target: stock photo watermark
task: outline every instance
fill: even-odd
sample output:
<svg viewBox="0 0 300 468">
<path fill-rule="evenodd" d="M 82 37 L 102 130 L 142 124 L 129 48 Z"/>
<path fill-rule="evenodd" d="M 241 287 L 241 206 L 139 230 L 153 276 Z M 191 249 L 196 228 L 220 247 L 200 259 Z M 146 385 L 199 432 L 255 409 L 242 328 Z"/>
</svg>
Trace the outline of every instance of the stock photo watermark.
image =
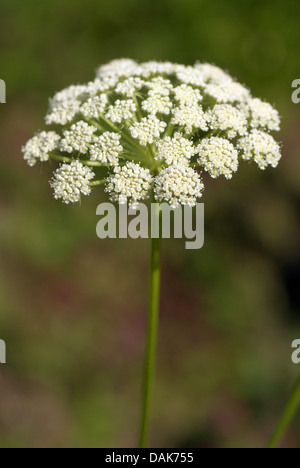
<svg viewBox="0 0 300 468">
<path fill-rule="evenodd" d="M 292 83 L 292 88 L 295 88 L 295 91 L 293 91 L 292 96 L 292 102 L 295 104 L 299 104 L 300 102 L 300 79 L 295 79 Z"/>
<path fill-rule="evenodd" d="M 0 79 L 0 103 L 6 103 L 6 84 L 4 80 Z"/>
<path fill-rule="evenodd" d="M 293 340 L 292 347 L 294 350 L 291 358 L 293 363 L 298 365 L 299 363 L 300 365 L 300 339 Z"/>
<path fill-rule="evenodd" d="M 193 208 L 186 206 L 180 206 L 176 208 L 172 208 L 169 204 L 165 203 L 161 204 L 155 203 L 148 205 L 140 203 L 136 209 L 130 208 L 125 204 L 118 207 L 111 203 L 102 203 L 97 208 L 96 214 L 101 217 L 96 229 L 97 235 L 100 239 L 127 239 L 125 238 L 137 239 L 160 238 L 167 239 L 173 238 L 178 239 L 185 239 L 185 248 L 189 250 L 194 250 L 201 249 L 204 244 L 204 204 L 198 204 Z M 157 218 L 157 212 L 161 214 Z"/>
<path fill-rule="evenodd" d="M 6 345 L 5 341 L 0 339 L 0 364 L 6 364 Z"/>
</svg>

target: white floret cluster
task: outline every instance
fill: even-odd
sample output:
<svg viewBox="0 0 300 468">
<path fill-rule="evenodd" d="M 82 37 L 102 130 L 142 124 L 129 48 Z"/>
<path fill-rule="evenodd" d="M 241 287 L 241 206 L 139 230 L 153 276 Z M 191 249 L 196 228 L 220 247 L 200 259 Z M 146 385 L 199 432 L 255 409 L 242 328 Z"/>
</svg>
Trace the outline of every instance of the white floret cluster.
<svg viewBox="0 0 300 468">
<path fill-rule="evenodd" d="M 63 137 L 61 141 L 61 150 L 69 153 L 78 152 L 82 154 L 86 154 L 91 143 L 93 139 L 93 135 L 96 131 L 96 128 L 81 120 L 71 126 L 70 130 L 65 130 L 63 133 Z"/>
<path fill-rule="evenodd" d="M 99 119 L 104 112 L 108 103 L 108 98 L 106 94 L 100 94 L 102 95 L 92 97 L 87 100 L 81 107 L 80 109 L 84 117 L 88 118 L 89 119 Z"/>
<path fill-rule="evenodd" d="M 197 105 L 190 106 L 186 105 L 181 105 L 175 108 L 173 112 L 174 116 L 172 120 L 172 124 L 176 126 L 177 125 L 183 129 L 189 135 L 198 130 L 208 131 L 208 115 L 204 111 L 204 110 L 201 106 Z"/>
<path fill-rule="evenodd" d="M 81 195 L 89 195 L 91 191 L 90 184 L 95 175 L 91 169 L 78 161 L 73 161 L 69 164 L 63 164 L 57 169 L 52 180 L 51 180 L 50 184 L 54 191 L 54 199 L 62 199 L 65 204 L 80 202 Z"/>
<path fill-rule="evenodd" d="M 60 136 L 53 132 L 47 132 L 43 131 L 38 134 L 28 141 L 25 146 L 23 146 L 22 150 L 24 154 L 24 158 L 27 162 L 29 166 L 34 166 L 38 161 L 45 162 L 49 160 L 49 153 L 52 152 L 58 148 L 60 139 Z"/>
<path fill-rule="evenodd" d="M 71 86 L 56 94 L 50 101 L 45 123 L 53 127 L 48 131 L 41 131 L 23 146 L 24 158 L 30 166 L 53 159 L 61 163 L 51 182 L 55 197 L 66 203 L 77 203 L 83 195 L 89 195 L 92 186 L 104 183 L 111 200 L 118 203 L 127 203 L 133 207 L 151 195 L 158 201 L 168 202 L 171 206 L 186 205 L 193 206 L 202 195 L 204 189 L 201 172 L 206 172 L 213 178 L 221 176 L 230 179 L 237 170 L 241 160 L 253 161 L 263 170 L 269 166 L 276 167 L 281 157 L 281 148 L 270 133 L 280 129 L 280 118 L 278 112 L 270 104 L 252 96 L 248 88 L 235 81 L 228 73 L 213 65 L 197 63 L 192 67 L 166 62 L 148 62 L 140 64 L 130 59 L 113 60 L 97 70 L 95 79 L 84 85 Z"/>
<path fill-rule="evenodd" d="M 130 132 L 133 139 L 137 139 L 142 146 L 147 146 L 147 144 L 152 144 L 159 139 L 161 135 L 165 129 L 167 125 L 164 121 L 161 121 L 155 116 L 151 114 L 148 117 L 144 117 L 140 122 L 136 122 L 133 126 L 130 127 Z"/>
<path fill-rule="evenodd" d="M 111 201 L 121 204 L 129 204 L 131 208 L 136 208 L 141 200 L 147 200 L 152 181 L 152 177 L 149 169 L 143 167 L 139 164 L 130 162 L 121 167 L 116 167 L 113 174 L 108 178 L 106 190 L 109 194 Z"/>
<path fill-rule="evenodd" d="M 121 123 L 124 121 L 133 119 L 137 110 L 136 105 L 132 99 L 127 99 L 129 100 L 117 100 L 114 104 L 110 106 L 106 116 L 107 119 L 114 123 Z"/>
<path fill-rule="evenodd" d="M 220 130 L 226 132 L 228 139 L 232 139 L 239 135 L 241 136 L 245 134 L 247 130 L 247 121 L 246 117 L 243 112 L 239 110 L 231 105 L 227 104 L 223 104 L 217 105 L 209 112 L 209 117 L 210 127 L 214 130 Z"/>
<path fill-rule="evenodd" d="M 239 141 L 239 147 L 241 150 L 243 159 L 248 161 L 252 159 L 257 163 L 260 169 L 265 170 L 269 165 L 276 169 L 281 158 L 281 152 L 279 144 L 276 142 L 272 136 L 261 131 L 257 130 L 253 130 L 249 135 Z"/>
<path fill-rule="evenodd" d="M 167 165 L 178 164 L 189 164 L 189 162 L 196 152 L 196 148 L 192 141 L 184 137 L 183 137 L 181 133 L 177 133 L 172 137 L 168 136 L 162 139 L 157 142 L 157 146 L 156 159 L 160 161 L 165 161 Z"/>
<path fill-rule="evenodd" d="M 203 167 L 210 174 L 212 178 L 216 178 L 222 175 L 231 180 L 233 174 L 238 170 L 238 152 L 230 141 L 226 139 L 218 137 L 211 137 L 209 138 L 203 139 L 197 147 L 197 152 L 199 155 L 199 165 Z"/>
<path fill-rule="evenodd" d="M 110 132 L 106 132 L 101 135 L 94 137 L 93 142 L 89 147 L 90 157 L 91 161 L 98 161 L 104 164 L 110 163 L 109 164 L 117 166 L 119 162 L 119 156 L 123 149 L 122 145 L 120 143 L 121 137 L 118 133 Z"/>
<path fill-rule="evenodd" d="M 199 89 L 195 89 L 185 84 L 175 87 L 172 91 L 173 95 L 175 96 L 175 100 L 179 102 L 179 104 L 183 106 L 185 105 L 190 107 L 194 105 L 196 105 L 203 100 L 203 96 L 201 96 L 200 91 Z"/>
<path fill-rule="evenodd" d="M 176 164 L 163 169 L 155 179 L 155 188 L 154 186 L 155 199 L 160 202 L 168 202 L 173 209 L 181 205 L 187 205 L 191 207 L 195 206 L 198 199 L 202 196 L 202 192 L 204 188 L 200 175 L 192 168 L 184 164 Z"/>
<path fill-rule="evenodd" d="M 257 98 L 250 100 L 244 108 L 244 112 L 250 121 L 250 126 L 253 128 L 265 128 L 271 131 L 280 131 L 280 119 L 278 111 L 272 107 L 269 103 L 263 101 Z"/>
</svg>

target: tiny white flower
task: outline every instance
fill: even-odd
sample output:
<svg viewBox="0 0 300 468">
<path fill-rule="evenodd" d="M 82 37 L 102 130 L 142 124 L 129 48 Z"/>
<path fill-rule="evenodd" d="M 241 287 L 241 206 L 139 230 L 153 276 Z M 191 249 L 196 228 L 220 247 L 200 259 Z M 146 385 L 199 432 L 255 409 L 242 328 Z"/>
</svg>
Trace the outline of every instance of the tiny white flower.
<svg viewBox="0 0 300 468">
<path fill-rule="evenodd" d="M 201 141 L 196 150 L 199 155 L 198 163 L 210 174 L 212 178 L 216 178 L 223 174 L 228 179 L 232 178 L 233 173 L 237 171 L 238 167 L 238 153 L 234 146 L 227 139 L 216 137 L 210 137 L 212 138 L 207 138 Z"/>
<path fill-rule="evenodd" d="M 154 115 L 149 115 L 149 117 L 141 119 L 141 122 L 137 122 L 129 128 L 130 133 L 134 139 L 138 139 L 141 145 L 145 146 L 148 144 L 153 144 L 156 140 L 160 138 L 160 136 L 164 131 L 167 125 L 165 122 L 161 121 Z"/>
<path fill-rule="evenodd" d="M 249 135 L 240 140 L 238 147 L 242 150 L 242 156 L 244 160 L 249 160 L 253 159 L 258 165 L 260 169 L 264 170 L 269 165 L 276 169 L 281 158 L 280 145 L 276 142 L 272 136 L 266 133 L 257 130 L 253 130 Z"/>
<path fill-rule="evenodd" d="M 21 149 L 24 154 L 24 158 L 27 162 L 29 166 L 33 166 L 39 161 L 44 162 L 49 160 L 49 152 L 51 152 L 58 148 L 60 139 L 60 136 L 53 132 L 47 132 L 43 131 L 38 134 L 28 141 L 24 147 Z"/>
<path fill-rule="evenodd" d="M 160 202 L 168 202 L 173 208 L 177 208 L 180 205 L 187 205 L 191 207 L 195 206 L 198 200 L 202 195 L 204 187 L 199 174 L 192 168 L 184 164 L 176 164 L 178 165 L 173 165 L 161 170 L 157 177 L 155 179 L 155 185 L 154 189 L 155 195 L 155 199 Z"/>
<path fill-rule="evenodd" d="M 50 183 L 51 186 L 54 190 L 54 199 L 61 199 L 66 204 L 79 202 L 81 198 L 81 195 L 89 195 L 91 191 L 90 184 L 95 175 L 91 169 L 85 166 L 80 161 L 74 161 L 69 164 L 62 164 L 56 171 L 53 178 Z"/>
<path fill-rule="evenodd" d="M 117 165 L 119 161 L 119 157 L 123 149 L 122 145 L 120 144 L 121 136 L 120 134 L 112 132 L 106 132 L 99 136 L 94 137 L 93 142 L 89 147 L 89 151 L 92 161 L 98 161 L 102 163 L 109 163 L 113 165 Z"/>
<path fill-rule="evenodd" d="M 96 128 L 90 125 L 83 121 L 79 121 L 71 126 L 70 130 L 63 131 L 63 138 L 61 141 L 61 150 L 70 153 L 77 151 L 83 154 L 86 154 L 91 143 L 93 139 L 93 135 L 96 131 Z"/>
<path fill-rule="evenodd" d="M 111 201 L 116 202 L 120 204 L 124 204 L 128 203 L 131 208 L 136 208 L 139 202 L 148 198 L 150 188 L 152 181 L 152 177 L 149 169 L 143 167 L 139 164 L 130 162 L 122 167 L 116 167 L 113 174 L 108 177 L 107 182 L 106 191 L 109 192 Z"/>
</svg>

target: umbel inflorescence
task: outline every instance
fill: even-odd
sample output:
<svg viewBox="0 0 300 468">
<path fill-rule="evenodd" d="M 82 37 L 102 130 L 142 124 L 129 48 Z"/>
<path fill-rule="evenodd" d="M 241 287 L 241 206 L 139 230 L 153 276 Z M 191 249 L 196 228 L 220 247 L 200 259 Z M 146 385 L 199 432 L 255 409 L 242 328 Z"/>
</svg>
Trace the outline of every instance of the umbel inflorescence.
<svg viewBox="0 0 300 468">
<path fill-rule="evenodd" d="M 269 132 L 279 131 L 280 121 L 278 112 L 269 104 L 251 96 L 250 91 L 216 66 L 197 63 L 194 67 L 169 63 L 149 62 L 140 64 L 128 59 L 121 59 L 99 67 L 95 80 L 85 85 L 71 86 L 56 94 L 51 101 L 45 120 L 52 130 L 39 132 L 23 148 L 24 157 L 30 166 L 52 159 L 61 162 L 50 183 L 54 191 L 54 197 L 66 203 L 78 203 L 83 195 L 89 195 L 92 187 L 103 183 L 111 201 L 123 204 L 127 203 L 134 208 L 153 193 L 156 201 L 167 202 L 172 206 L 185 205 L 194 206 L 203 193 L 202 171 L 206 172 L 213 178 L 223 176 L 230 179 L 237 170 L 241 160 L 255 161 L 261 170 L 269 166 L 276 167 L 281 157 L 280 147 Z M 97 172 L 103 174 L 103 167 L 105 176 L 97 177 Z"/>
</svg>

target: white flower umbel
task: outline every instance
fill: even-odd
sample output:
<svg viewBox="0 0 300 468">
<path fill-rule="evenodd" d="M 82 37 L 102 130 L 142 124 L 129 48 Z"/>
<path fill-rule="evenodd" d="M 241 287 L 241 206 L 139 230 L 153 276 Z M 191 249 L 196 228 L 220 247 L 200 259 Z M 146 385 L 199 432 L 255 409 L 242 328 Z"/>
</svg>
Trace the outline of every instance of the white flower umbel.
<svg viewBox="0 0 300 468">
<path fill-rule="evenodd" d="M 90 81 L 86 86 L 86 95 L 90 97 L 94 97 L 100 93 L 111 92 L 118 82 L 118 78 L 114 77 L 106 77 L 104 78 L 97 78 L 93 81 Z"/>
<path fill-rule="evenodd" d="M 55 96 L 51 99 L 50 100 L 50 108 L 51 106 L 55 107 L 57 105 L 62 103 L 73 102 L 80 99 L 86 92 L 87 90 L 86 85 L 72 85 L 55 94 Z"/>
<path fill-rule="evenodd" d="M 207 123 L 208 119 L 202 107 L 197 105 L 193 106 L 181 105 L 173 110 L 174 116 L 172 120 L 172 125 L 178 125 L 183 128 L 187 134 L 191 134 L 195 130 L 200 130 L 207 131 L 209 127 Z"/>
<path fill-rule="evenodd" d="M 172 106 L 172 102 L 168 96 L 160 95 L 150 95 L 142 104 L 142 109 L 146 112 L 155 115 L 158 113 L 167 115 L 170 114 Z"/>
<path fill-rule="evenodd" d="M 182 83 L 189 84 L 199 87 L 203 87 L 205 84 L 205 78 L 203 74 L 200 70 L 195 67 L 179 65 L 177 68 L 177 77 Z"/>
<path fill-rule="evenodd" d="M 199 89 L 195 89 L 190 86 L 184 84 L 174 88 L 172 91 L 175 97 L 175 100 L 178 101 L 180 105 L 192 106 L 196 105 L 203 100 L 203 97 L 200 93 Z"/>
<path fill-rule="evenodd" d="M 85 85 L 78 85 L 76 86 L 71 86 L 63 90 L 58 93 L 50 100 L 49 105 L 49 110 L 45 118 L 46 125 L 56 124 L 65 125 L 73 120 L 76 115 L 79 111 L 81 104 L 81 98 L 85 95 L 87 90 Z"/>
<path fill-rule="evenodd" d="M 47 132 L 43 131 L 28 141 L 24 147 L 21 149 L 24 154 L 24 158 L 27 162 L 29 166 L 33 166 L 39 161 L 44 162 L 49 160 L 49 153 L 57 149 L 59 145 L 60 136 L 53 132 Z"/>
<path fill-rule="evenodd" d="M 97 71 L 97 75 L 99 78 L 114 77 L 120 78 L 121 77 L 129 77 L 134 73 L 138 66 L 136 62 L 130 59 L 116 59 L 105 65 L 100 66 Z"/>
<path fill-rule="evenodd" d="M 142 146 L 146 146 L 148 144 L 153 144 L 156 140 L 160 138 L 161 132 L 162 134 L 167 125 L 164 121 L 160 121 L 156 116 L 152 115 L 151 114 L 148 118 L 144 118 L 139 122 L 136 123 L 129 129 L 133 138 L 138 140 Z"/>
<path fill-rule="evenodd" d="M 262 170 L 266 169 L 269 165 L 276 169 L 281 158 L 280 145 L 276 142 L 272 136 L 266 133 L 257 130 L 253 130 L 249 135 L 242 139 L 240 141 L 238 145 L 242 152 L 242 156 L 244 160 L 254 160 Z"/>
<path fill-rule="evenodd" d="M 241 136 L 245 134 L 247 129 L 247 120 L 245 114 L 233 106 L 228 104 L 222 105 L 216 105 L 212 110 L 208 112 L 208 116 L 209 124 L 210 128 L 214 130 L 220 130 L 226 132 L 226 136 L 230 139 L 232 139 L 239 135 Z"/>
<path fill-rule="evenodd" d="M 223 175 L 228 179 L 232 178 L 233 173 L 237 171 L 238 167 L 238 153 L 237 151 L 231 142 L 223 138 L 215 137 L 210 137 L 212 138 L 205 139 L 198 145 L 196 150 L 199 155 L 199 165 L 203 167 L 211 176 L 213 179 Z"/>
<path fill-rule="evenodd" d="M 78 161 L 74 161 L 69 164 L 64 164 L 59 167 L 54 174 L 54 176 L 50 184 L 54 191 L 54 199 L 61 199 L 66 204 L 79 202 L 81 198 L 81 195 L 89 195 L 91 191 L 90 184 L 95 175 L 92 170 Z"/>
<path fill-rule="evenodd" d="M 114 170 L 114 174 L 110 175 L 107 180 L 106 192 L 110 194 L 111 201 L 116 202 L 120 204 L 124 204 L 128 203 L 131 208 L 135 208 L 138 206 L 139 202 L 148 198 L 152 181 L 152 177 L 149 169 L 143 167 L 139 164 L 130 162 L 122 167 L 116 167 Z"/>
<path fill-rule="evenodd" d="M 61 141 L 61 149 L 66 152 L 71 153 L 76 151 L 82 154 L 87 153 L 89 147 L 93 139 L 93 135 L 96 131 L 96 128 L 90 125 L 83 121 L 80 121 L 70 127 L 72 128 L 63 132 L 63 138 Z"/>
<path fill-rule="evenodd" d="M 127 99 L 129 100 L 117 100 L 114 105 L 111 105 L 106 115 L 106 118 L 110 120 L 114 123 L 120 123 L 127 120 L 131 120 L 134 116 L 137 109 L 135 102 L 131 99 Z"/>
<path fill-rule="evenodd" d="M 121 82 L 117 85 L 115 90 L 117 94 L 119 94 L 127 98 L 133 98 L 136 93 L 139 90 L 145 85 L 145 81 L 137 77 L 136 78 L 132 77 L 131 77 L 126 80 L 122 82 Z"/>
<path fill-rule="evenodd" d="M 250 119 L 250 126 L 253 128 L 262 129 L 266 129 L 272 131 L 280 131 L 280 117 L 278 111 L 272 107 L 272 105 L 268 103 L 256 98 L 257 99 L 251 99 L 247 104 L 243 110 Z"/>
<path fill-rule="evenodd" d="M 155 185 L 154 189 L 155 195 L 155 199 L 159 202 L 168 202 L 174 209 L 180 205 L 187 205 L 191 207 L 195 206 L 198 199 L 202 196 L 202 192 L 204 188 L 200 175 L 192 168 L 184 164 L 177 164 L 163 169 L 155 179 Z"/>
<path fill-rule="evenodd" d="M 77 100 L 73 100 L 75 101 L 71 101 L 59 103 L 52 107 L 47 115 L 46 114 L 45 121 L 48 126 L 49 125 L 54 124 L 65 125 L 72 121 L 76 115 L 80 110 L 81 102 Z"/>
<path fill-rule="evenodd" d="M 121 135 L 116 133 L 110 132 L 106 132 L 100 136 L 94 137 L 93 142 L 89 148 L 90 156 L 92 161 L 98 161 L 105 164 L 109 163 L 112 165 L 117 165 L 119 161 L 119 157 L 123 150 L 122 146 L 120 143 Z"/>
<path fill-rule="evenodd" d="M 205 63 L 206 64 L 196 63 L 195 68 L 196 69 L 200 72 L 202 77 L 205 82 L 210 83 L 219 84 L 223 83 L 227 81 L 232 82 L 232 79 L 229 74 L 224 71 L 220 68 L 214 65 L 209 64 Z"/>
<path fill-rule="evenodd" d="M 145 82 L 146 87 L 150 88 L 149 95 L 151 96 L 155 95 L 164 96 L 168 96 L 173 87 L 170 80 L 162 78 L 163 77 L 157 77 L 148 82 Z"/>
<path fill-rule="evenodd" d="M 100 96 L 96 96 L 88 99 L 81 107 L 80 110 L 81 112 L 84 116 L 85 117 L 89 119 L 99 119 L 101 115 L 105 112 L 107 105 L 108 102 L 108 98 L 106 94 L 100 94 Z"/>
<path fill-rule="evenodd" d="M 167 136 L 163 139 L 157 142 L 157 148 L 156 159 L 160 161 L 165 161 L 166 165 L 180 164 L 188 164 L 190 160 L 195 154 L 195 147 L 193 144 L 193 142 L 188 139 L 183 137 L 181 133 L 176 133 L 173 138 Z"/>
<path fill-rule="evenodd" d="M 106 184 L 106 189 L 113 200 L 119 203 L 129 202 L 133 206 L 155 191 L 157 199 L 167 201 L 171 204 L 194 204 L 203 187 L 199 174 L 204 171 L 213 178 L 223 175 L 229 180 L 237 170 L 241 159 L 255 161 L 262 170 L 269 165 L 276 167 L 281 156 L 280 147 L 269 133 L 279 130 L 280 121 L 278 112 L 269 104 L 252 96 L 249 90 L 217 66 L 198 62 L 193 67 L 174 63 L 151 61 L 140 64 L 130 59 L 119 59 L 102 66 L 97 71 L 95 79 L 87 83 L 65 88 L 51 99 L 46 121 L 52 131 L 39 133 L 23 147 L 24 157 L 29 165 L 50 159 L 74 168 L 77 161 L 90 175 L 92 170 L 98 177 L 88 187 Z M 68 197 L 68 202 L 80 200 L 79 192 Z"/>
<path fill-rule="evenodd" d="M 146 62 L 139 65 L 135 71 L 134 74 L 140 76 L 141 76 L 146 79 L 150 78 L 154 75 L 171 75 L 175 73 L 177 68 L 177 65 L 169 62 L 165 62 L 149 61 L 151 62 Z"/>
<path fill-rule="evenodd" d="M 250 92 L 242 85 L 233 81 L 225 81 L 218 84 L 212 83 L 205 86 L 205 93 L 215 99 L 217 103 L 231 103 L 246 102 L 250 97 Z"/>
</svg>

